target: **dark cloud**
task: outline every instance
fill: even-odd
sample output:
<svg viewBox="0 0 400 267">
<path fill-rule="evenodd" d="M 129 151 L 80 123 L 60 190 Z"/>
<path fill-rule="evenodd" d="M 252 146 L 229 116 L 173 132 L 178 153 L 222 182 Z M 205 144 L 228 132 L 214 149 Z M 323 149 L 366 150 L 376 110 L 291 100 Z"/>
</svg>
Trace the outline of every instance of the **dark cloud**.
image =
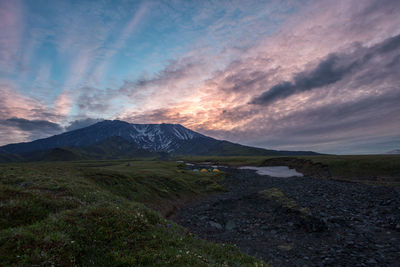
<svg viewBox="0 0 400 267">
<path fill-rule="evenodd" d="M 71 131 L 86 127 L 92 125 L 96 123 L 105 120 L 103 119 L 99 119 L 88 118 L 84 119 L 76 120 L 69 123 L 71 124 L 64 129 L 67 131 Z"/>
<path fill-rule="evenodd" d="M 17 128 L 23 131 L 34 131 L 53 132 L 61 132 L 63 128 L 59 125 L 45 120 L 29 120 L 21 118 L 10 118 L 5 120 L 0 120 L 0 124 Z"/>
<path fill-rule="evenodd" d="M 374 53 L 387 53 L 395 50 L 399 48 L 400 46 L 400 35 L 399 35 L 389 38 L 380 44 L 373 48 L 377 48 L 376 49 L 377 50 L 372 52 Z"/>
<path fill-rule="evenodd" d="M 259 96 L 254 98 L 250 103 L 252 104 L 267 105 L 277 100 L 286 98 L 292 95 L 311 90 L 324 87 L 335 83 L 343 79 L 347 76 L 358 70 L 376 56 L 377 56 L 394 51 L 398 52 L 400 45 L 400 34 L 384 41 L 381 43 L 369 48 L 361 47 L 351 54 L 331 54 L 319 63 L 313 70 L 301 72 L 295 75 L 293 81 L 284 81 L 273 86 Z M 396 62 L 390 62 L 389 65 Z"/>
<path fill-rule="evenodd" d="M 246 70 L 241 70 L 237 72 L 226 77 L 222 85 L 223 89 L 230 92 L 240 91 L 253 89 L 263 83 L 268 79 L 268 73 L 258 70 L 248 70 L 244 69 Z"/>
<path fill-rule="evenodd" d="M 291 95 L 332 84 L 340 80 L 354 68 L 356 64 L 351 64 L 343 66 L 339 66 L 338 61 L 340 60 L 338 55 L 334 54 L 328 56 L 325 60 L 321 61 L 315 69 L 308 73 L 307 72 L 303 72 L 296 75 L 293 82 L 286 81 L 273 86 L 267 91 L 252 100 L 250 104 L 269 104 L 277 100 L 285 98 Z"/>
<path fill-rule="evenodd" d="M 313 149 L 322 152 L 347 153 L 364 153 L 376 151 L 385 151 L 384 147 L 379 147 L 379 140 L 396 140 L 400 140 L 400 105 L 400 87 L 395 90 L 381 90 L 386 92 L 379 95 L 370 95 L 362 98 L 344 102 L 333 102 L 320 106 L 311 106 L 305 109 L 290 113 L 284 116 L 263 118 L 252 122 L 243 129 L 234 129 L 222 135 L 232 134 L 232 139 L 251 145 L 281 149 Z M 389 144 L 396 144 L 394 141 Z"/>
<path fill-rule="evenodd" d="M 44 120 L 29 120 L 21 118 L 8 118 L 10 119 L 0 120 L 0 132 L 3 134 L 8 134 L 13 136 L 4 137 L 5 144 L 17 141 L 24 141 L 18 138 L 27 138 L 29 141 L 50 136 L 61 133 L 63 132 L 63 128 L 59 125 L 55 123 Z"/>
</svg>

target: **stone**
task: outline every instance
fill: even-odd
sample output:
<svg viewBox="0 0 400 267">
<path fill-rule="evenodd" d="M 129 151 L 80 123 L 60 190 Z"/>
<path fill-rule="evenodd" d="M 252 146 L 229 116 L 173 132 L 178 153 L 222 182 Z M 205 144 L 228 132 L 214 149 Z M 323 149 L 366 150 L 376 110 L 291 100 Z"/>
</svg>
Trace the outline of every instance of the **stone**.
<svg viewBox="0 0 400 267">
<path fill-rule="evenodd" d="M 232 220 L 230 220 L 226 223 L 225 228 L 225 229 L 229 231 L 233 230 L 236 226 L 235 222 Z"/>
<path fill-rule="evenodd" d="M 213 221 L 210 221 L 208 222 L 210 226 L 219 230 L 223 229 L 222 228 L 221 224 L 218 223 Z"/>
</svg>

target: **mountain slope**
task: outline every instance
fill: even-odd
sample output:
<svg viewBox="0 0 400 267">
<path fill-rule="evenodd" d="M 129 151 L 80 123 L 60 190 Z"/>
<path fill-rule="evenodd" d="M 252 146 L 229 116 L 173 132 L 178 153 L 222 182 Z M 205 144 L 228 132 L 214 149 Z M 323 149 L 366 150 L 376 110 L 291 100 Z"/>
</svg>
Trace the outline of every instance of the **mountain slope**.
<svg viewBox="0 0 400 267">
<path fill-rule="evenodd" d="M 24 143 L 12 144 L 0 147 L 0 160 L 7 161 L 13 161 L 21 158 L 24 160 L 69 160 L 92 159 L 111 159 L 137 157 L 155 157 L 166 154 L 175 155 L 215 155 L 219 156 L 278 155 L 288 155 L 291 151 L 278 151 L 246 146 L 225 141 L 218 140 L 198 133 L 188 129 L 178 124 L 132 124 L 121 121 L 115 120 L 113 121 L 103 121 L 87 127 L 46 138 Z M 313 152 L 306 152 L 302 154 L 310 155 L 317 154 Z M 293 152 L 293 154 L 299 155 L 303 152 Z"/>
</svg>

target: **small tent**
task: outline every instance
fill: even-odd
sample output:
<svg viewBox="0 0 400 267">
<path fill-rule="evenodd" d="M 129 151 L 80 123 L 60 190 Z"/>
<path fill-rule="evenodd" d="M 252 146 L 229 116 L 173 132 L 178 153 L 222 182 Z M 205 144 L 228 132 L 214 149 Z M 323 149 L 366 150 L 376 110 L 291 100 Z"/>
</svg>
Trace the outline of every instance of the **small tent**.
<svg viewBox="0 0 400 267">
<path fill-rule="evenodd" d="M 200 172 L 208 172 L 208 170 L 204 168 L 200 170 L 202 171 Z"/>
<path fill-rule="evenodd" d="M 197 169 L 193 169 L 194 172 L 199 172 L 199 170 Z"/>
<path fill-rule="evenodd" d="M 214 167 L 213 172 L 220 172 L 220 170 L 216 168 L 215 169 Z"/>
</svg>

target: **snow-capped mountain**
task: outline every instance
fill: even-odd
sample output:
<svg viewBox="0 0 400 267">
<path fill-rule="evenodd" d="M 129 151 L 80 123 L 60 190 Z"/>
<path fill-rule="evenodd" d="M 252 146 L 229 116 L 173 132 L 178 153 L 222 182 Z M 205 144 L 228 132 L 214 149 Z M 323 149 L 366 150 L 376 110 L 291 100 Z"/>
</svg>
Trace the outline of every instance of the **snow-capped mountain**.
<svg viewBox="0 0 400 267">
<path fill-rule="evenodd" d="M 163 156 L 165 153 L 175 155 L 214 155 L 218 156 L 283 155 L 312 155 L 317 153 L 304 151 L 278 151 L 246 146 L 212 138 L 190 130 L 178 124 L 133 124 L 117 120 L 106 120 L 87 127 L 67 132 L 54 136 L 25 143 L 12 144 L 0 147 L 0 161 L 59 160 L 104 159 Z"/>
<path fill-rule="evenodd" d="M 3 146 L 2 150 L 12 153 L 25 153 L 40 150 L 46 150 L 61 147 L 81 147 L 91 145 L 105 140 L 111 137 L 118 136 L 139 148 L 159 152 L 172 152 L 178 149 L 184 142 L 196 139 L 212 139 L 188 129 L 179 124 L 131 124 L 123 121 L 115 120 L 106 120 L 87 127 L 46 138 L 27 143 L 14 144 Z"/>
</svg>

